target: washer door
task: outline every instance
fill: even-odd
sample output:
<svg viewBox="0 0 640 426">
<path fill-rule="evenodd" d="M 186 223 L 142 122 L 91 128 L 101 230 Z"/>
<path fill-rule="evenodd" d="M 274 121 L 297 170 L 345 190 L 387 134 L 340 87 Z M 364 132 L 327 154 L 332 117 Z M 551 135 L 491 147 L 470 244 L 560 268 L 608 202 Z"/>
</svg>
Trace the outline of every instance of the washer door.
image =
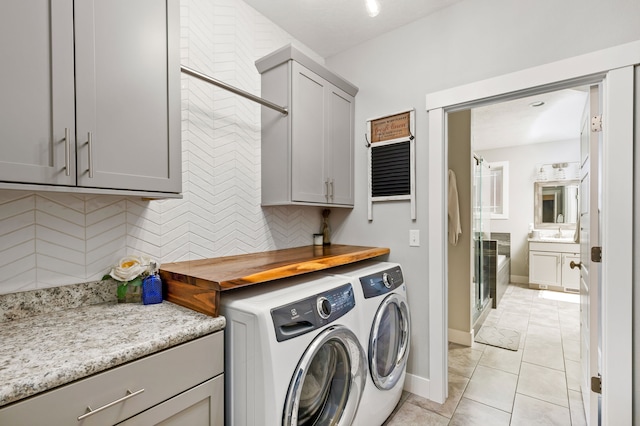
<svg viewBox="0 0 640 426">
<path fill-rule="evenodd" d="M 385 298 L 379 307 L 373 321 L 368 347 L 370 373 L 374 383 L 380 390 L 389 390 L 395 386 L 404 372 L 408 355 L 410 340 L 410 319 L 407 305 L 403 297 L 396 294 L 391 294 Z"/>
<path fill-rule="evenodd" d="M 354 333 L 344 326 L 336 325 L 327 328 L 316 337 L 305 351 L 293 375 L 286 398 L 283 416 L 283 426 L 307 425 L 350 425 L 355 416 L 366 380 L 366 359 L 363 349 Z"/>
</svg>

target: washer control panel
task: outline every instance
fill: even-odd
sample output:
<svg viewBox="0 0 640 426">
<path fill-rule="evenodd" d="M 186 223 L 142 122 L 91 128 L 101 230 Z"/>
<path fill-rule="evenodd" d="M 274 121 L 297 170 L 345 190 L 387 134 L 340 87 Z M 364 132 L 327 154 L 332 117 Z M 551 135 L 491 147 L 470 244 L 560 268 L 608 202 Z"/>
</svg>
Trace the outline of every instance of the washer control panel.
<svg viewBox="0 0 640 426">
<path fill-rule="evenodd" d="M 404 283 L 402 271 L 399 265 L 395 267 L 360 278 L 360 280 L 365 298 L 370 298 L 379 296 L 390 292 L 402 285 Z"/>
<path fill-rule="evenodd" d="M 352 285 L 348 283 L 328 291 L 272 309 L 271 314 L 274 325 L 277 341 L 284 341 L 309 332 L 332 322 L 341 317 L 355 307 L 355 299 Z"/>
</svg>

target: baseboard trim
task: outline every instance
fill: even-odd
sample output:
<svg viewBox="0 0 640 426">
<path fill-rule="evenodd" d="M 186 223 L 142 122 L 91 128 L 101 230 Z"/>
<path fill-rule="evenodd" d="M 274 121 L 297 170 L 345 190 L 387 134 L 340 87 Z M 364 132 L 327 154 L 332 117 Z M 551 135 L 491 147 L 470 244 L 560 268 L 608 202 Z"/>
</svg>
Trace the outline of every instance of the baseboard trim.
<svg viewBox="0 0 640 426">
<path fill-rule="evenodd" d="M 427 399 L 430 399 L 430 380 L 413 374 L 406 373 L 405 376 L 404 387 L 402 388 L 406 391 Z"/>
<path fill-rule="evenodd" d="M 511 283 L 524 284 L 528 284 L 529 282 L 529 277 L 527 276 L 510 275 L 510 281 Z"/>
<path fill-rule="evenodd" d="M 473 340 L 473 331 L 469 332 L 448 328 L 448 341 L 454 343 L 467 346 L 472 346 Z"/>
</svg>

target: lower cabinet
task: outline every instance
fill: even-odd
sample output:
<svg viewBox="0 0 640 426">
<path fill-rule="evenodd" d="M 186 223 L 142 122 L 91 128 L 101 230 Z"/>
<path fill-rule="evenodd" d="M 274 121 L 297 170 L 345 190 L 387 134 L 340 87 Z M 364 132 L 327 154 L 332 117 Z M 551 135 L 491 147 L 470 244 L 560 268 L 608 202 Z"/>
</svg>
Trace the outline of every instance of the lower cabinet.
<svg viewBox="0 0 640 426">
<path fill-rule="evenodd" d="M 23 400 L 0 409 L 0 425 L 24 426 L 49 425 L 113 425 L 123 423 L 129 425 L 150 425 L 155 424 L 180 425 L 219 425 L 224 423 L 224 339 L 223 330 L 183 344 Z"/>
<path fill-rule="evenodd" d="M 222 396 L 224 392 L 224 377 L 221 375 L 193 388 L 145 411 L 119 424 L 129 426 L 137 425 L 144 426 L 161 424 L 165 426 L 181 426 L 185 425 L 194 426 L 203 426 L 222 425 L 224 421 L 224 400 Z"/>
<path fill-rule="evenodd" d="M 580 253 L 562 253 L 562 285 L 565 290 L 576 291 L 577 293 L 580 289 L 580 269 L 576 267 L 576 268 L 571 269 L 570 265 L 572 261 L 576 264 L 580 262 Z"/>
<path fill-rule="evenodd" d="M 529 255 L 529 263 L 530 267 L 529 278 L 529 282 L 533 284 L 552 285 L 557 286 L 561 286 L 561 267 L 560 269 L 561 258 L 560 254 L 551 252 L 537 251 L 530 250 Z"/>
<path fill-rule="evenodd" d="M 570 262 L 580 263 L 580 251 L 579 244 L 569 243 L 541 242 L 535 242 L 531 241 L 529 244 L 529 283 L 531 284 L 558 287 L 565 291 L 579 291 L 580 287 L 580 272 L 579 268 L 570 269 Z"/>
</svg>

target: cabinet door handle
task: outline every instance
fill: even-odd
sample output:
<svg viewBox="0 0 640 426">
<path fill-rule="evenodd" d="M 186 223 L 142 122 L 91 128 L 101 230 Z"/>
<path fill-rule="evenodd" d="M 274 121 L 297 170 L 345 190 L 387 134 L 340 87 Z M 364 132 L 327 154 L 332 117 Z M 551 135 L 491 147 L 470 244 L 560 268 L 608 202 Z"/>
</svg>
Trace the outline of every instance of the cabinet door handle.
<svg viewBox="0 0 640 426">
<path fill-rule="evenodd" d="M 330 195 L 329 190 L 329 179 L 326 179 L 325 182 L 325 196 L 327 200 L 328 202 L 329 200 Z"/>
<path fill-rule="evenodd" d="M 334 196 L 334 182 L 332 178 L 329 182 L 330 184 L 330 199 L 333 200 Z"/>
<path fill-rule="evenodd" d="M 70 165 L 71 161 L 70 156 L 70 130 L 69 128 L 65 128 L 65 137 L 64 135 L 65 141 L 65 174 L 66 176 L 70 176 Z"/>
<path fill-rule="evenodd" d="M 94 177 L 93 166 L 93 150 L 92 133 L 88 131 L 88 139 L 87 143 L 88 147 L 88 172 L 89 178 L 93 178 Z"/>
<path fill-rule="evenodd" d="M 581 263 L 581 262 L 576 263 L 573 261 L 571 261 L 569 265 L 571 269 L 573 269 L 577 267 L 579 270 L 582 264 Z"/>
<path fill-rule="evenodd" d="M 146 390 L 143 388 L 135 392 L 131 392 L 128 388 L 127 391 L 127 395 L 112 402 L 102 406 L 94 410 L 89 406 L 87 406 L 87 413 L 84 414 L 78 417 L 77 420 L 80 421 L 88 417 L 101 411 L 111 407 L 144 392 Z"/>
</svg>

